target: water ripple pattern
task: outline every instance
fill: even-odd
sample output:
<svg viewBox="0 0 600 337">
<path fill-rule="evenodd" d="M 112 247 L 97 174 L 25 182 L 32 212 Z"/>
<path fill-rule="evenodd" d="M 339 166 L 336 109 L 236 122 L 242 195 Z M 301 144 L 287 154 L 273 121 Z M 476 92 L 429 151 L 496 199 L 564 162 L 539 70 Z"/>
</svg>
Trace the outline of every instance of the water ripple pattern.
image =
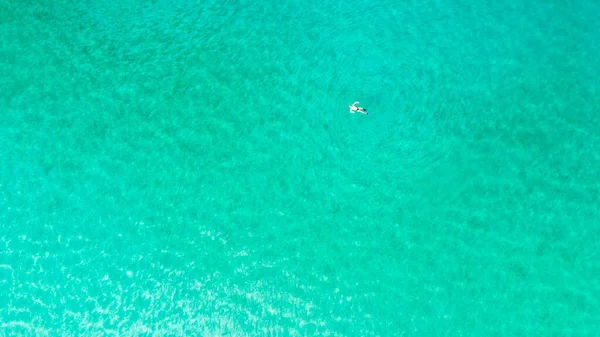
<svg viewBox="0 0 600 337">
<path fill-rule="evenodd" d="M 600 330 L 600 154 L 599 3 L 591 0 L 518 2 L 513 0 L 489 2 L 444 0 L 408 1 L 377 0 L 260 2 L 244 0 L 93 2 L 89 1 L 0 1 L 0 336 L 596 336 Z M 349 114 L 348 105 L 358 99 L 371 115 Z"/>
</svg>

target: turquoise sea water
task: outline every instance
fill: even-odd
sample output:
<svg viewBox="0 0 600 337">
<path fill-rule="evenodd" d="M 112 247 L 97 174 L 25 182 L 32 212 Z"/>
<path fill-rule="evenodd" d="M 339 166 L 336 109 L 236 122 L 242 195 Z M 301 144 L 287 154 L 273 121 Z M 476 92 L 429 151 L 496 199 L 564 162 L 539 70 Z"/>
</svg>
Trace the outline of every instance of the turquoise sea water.
<svg viewBox="0 0 600 337">
<path fill-rule="evenodd" d="M 0 3 L 0 336 L 597 336 L 600 332 L 600 89 L 600 4 L 595 1 L 388 1 L 164 1 L 94 2 L 58 0 Z M 358 100 L 372 115 L 348 114 L 348 105 Z"/>
</svg>

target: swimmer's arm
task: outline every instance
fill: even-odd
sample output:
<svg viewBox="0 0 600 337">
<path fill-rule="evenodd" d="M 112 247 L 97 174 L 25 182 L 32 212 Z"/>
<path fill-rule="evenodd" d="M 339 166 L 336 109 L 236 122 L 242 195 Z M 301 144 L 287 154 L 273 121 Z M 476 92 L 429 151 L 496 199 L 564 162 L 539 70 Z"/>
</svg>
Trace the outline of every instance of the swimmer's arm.
<svg viewBox="0 0 600 337">
<path fill-rule="evenodd" d="M 358 102 L 360 101 L 357 101 L 352 104 L 353 106 L 360 103 Z"/>
</svg>

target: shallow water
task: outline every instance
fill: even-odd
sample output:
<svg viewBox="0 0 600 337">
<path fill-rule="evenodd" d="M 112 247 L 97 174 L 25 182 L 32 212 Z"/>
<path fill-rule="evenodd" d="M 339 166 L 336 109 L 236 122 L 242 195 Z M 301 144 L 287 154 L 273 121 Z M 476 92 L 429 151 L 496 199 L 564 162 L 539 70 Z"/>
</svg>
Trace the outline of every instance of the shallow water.
<svg viewBox="0 0 600 337">
<path fill-rule="evenodd" d="M 306 336 L 595 336 L 600 329 L 600 249 L 596 241 L 600 231 L 600 104 L 598 3 L 591 1 L 478 2 L 312 1 L 256 4 L 250 1 L 87 3 L 62 0 L 50 2 L 0 3 L 0 207 L 0 304 L 0 336 L 112 335 L 127 336 Z M 347 106 L 358 99 L 371 115 L 349 114 Z"/>
</svg>

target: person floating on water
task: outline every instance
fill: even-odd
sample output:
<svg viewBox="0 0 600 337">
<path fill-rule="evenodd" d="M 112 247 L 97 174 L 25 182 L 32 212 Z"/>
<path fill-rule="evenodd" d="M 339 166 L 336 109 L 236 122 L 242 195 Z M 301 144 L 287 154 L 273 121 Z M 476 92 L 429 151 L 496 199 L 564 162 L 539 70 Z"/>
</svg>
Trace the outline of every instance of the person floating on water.
<svg viewBox="0 0 600 337">
<path fill-rule="evenodd" d="M 353 103 L 353 104 L 349 106 L 350 110 L 350 114 L 351 113 L 359 112 L 362 113 L 366 115 L 368 115 L 368 114 L 365 108 L 359 107 L 355 105 L 360 103 L 357 101 Z"/>
</svg>

